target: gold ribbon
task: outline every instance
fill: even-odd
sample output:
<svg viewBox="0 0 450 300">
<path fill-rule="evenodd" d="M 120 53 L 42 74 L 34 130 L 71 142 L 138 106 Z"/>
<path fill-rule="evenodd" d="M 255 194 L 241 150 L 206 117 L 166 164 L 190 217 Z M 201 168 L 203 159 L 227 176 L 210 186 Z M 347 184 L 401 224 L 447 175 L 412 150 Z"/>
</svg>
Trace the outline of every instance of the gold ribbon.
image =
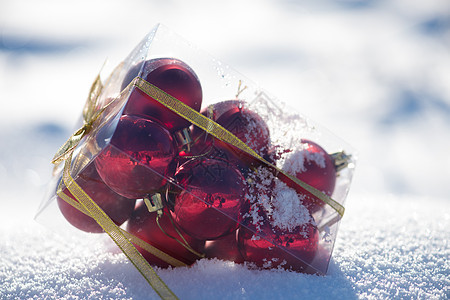
<svg viewBox="0 0 450 300">
<path fill-rule="evenodd" d="M 59 165 L 63 161 L 65 161 L 63 172 L 62 180 L 67 189 L 78 201 L 75 201 L 63 193 L 62 188 L 58 188 L 57 194 L 64 200 L 73 206 L 94 219 L 111 238 L 162 299 L 178 299 L 176 296 L 156 273 L 134 246 L 132 242 L 141 247 L 150 253 L 174 266 L 187 266 L 183 262 L 179 261 L 122 229 L 113 222 L 106 214 L 75 181 L 70 174 L 73 153 L 76 148 L 83 137 L 91 131 L 94 123 L 105 110 L 110 103 L 99 109 L 97 105 L 98 100 L 103 88 L 99 74 L 93 83 L 83 111 L 83 118 L 84 122 L 83 126 L 74 133 L 59 149 L 52 160 L 55 165 Z"/>
<path fill-rule="evenodd" d="M 70 174 L 70 168 L 73 152 L 70 153 L 65 161 L 63 173 L 63 180 L 66 187 L 69 191 L 78 201 L 84 208 L 97 222 L 111 238 L 148 282 L 159 296 L 163 299 L 178 299 L 176 296 L 168 287 L 133 245 L 124 233 L 89 196 L 87 194 L 75 181 Z"/>
<path fill-rule="evenodd" d="M 140 247 L 158 258 L 175 267 L 181 267 L 188 265 L 169 255 L 148 243 L 137 237 L 131 234 L 119 227 L 120 231 L 124 234 L 131 243 Z M 87 215 L 92 217 L 85 207 L 67 195 L 60 189 L 57 193 L 59 197 L 72 206 L 81 212 Z"/>
<path fill-rule="evenodd" d="M 79 143 L 84 136 L 91 131 L 93 124 L 103 112 L 106 108 L 98 110 L 96 109 L 98 97 L 100 96 L 103 87 L 99 74 L 92 84 L 90 92 L 83 111 L 83 118 L 84 122 L 83 126 L 74 133 L 59 149 L 54 156 L 51 162 L 57 165 L 68 158 L 68 155 L 72 153 Z"/>
<path fill-rule="evenodd" d="M 149 96 L 163 105 L 213 136 L 234 146 L 260 161 L 270 168 L 274 174 L 285 181 L 291 182 L 307 191 L 334 209 L 338 213 L 341 218 L 344 215 L 345 209 L 342 205 L 337 202 L 330 197 L 295 177 L 278 168 L 263 158 L 233 134 L 220 125 L 190 107 L 152 84 L 137 76 L 131 83 Z"/>
</svg>

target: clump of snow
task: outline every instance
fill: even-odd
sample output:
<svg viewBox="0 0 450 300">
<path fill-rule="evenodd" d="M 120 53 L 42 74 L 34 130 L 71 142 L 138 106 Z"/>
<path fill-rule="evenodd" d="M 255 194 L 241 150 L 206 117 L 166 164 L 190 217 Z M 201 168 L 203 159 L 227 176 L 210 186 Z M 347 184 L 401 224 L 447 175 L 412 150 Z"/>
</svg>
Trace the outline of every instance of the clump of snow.
<svg viewBox="0 0 450 300">
<path fill-rule="evenodd" d="M 304 195 L 299 195 L 294 189 L 290 188 L 284 183 L 280 181 L 277 181 L 273 194 L 272 204 L 274 208 L 272 215 L 272 225 L 284 230 L 292 232 L 296 228 L 303 225 L 314 222 L 309 212 L 302 202 Z"/>
<path fill-rule="evenodd" d="M 292 231 L 296 228 L 314 221 L 307 209 L 303 204 L 304 195 L 300 195 L 293 189 L 289 187 L 275 176 L 265 166 L 261 166 L 248 176 L 249 189 L 246 197 L 250 203 L 250 211 L 244 217 L 249 218 L 251 222 L 258 230 L 265 220 L 270 220 L 272 226 L 277 227 L 282 230 Z"/>
<path fill-rule="evenodd" d="M 285 158 L 281 162 L 283 170 L 291 174 L 295 174 L 305 172 L 306 170 L 305 163 L 311 163 L 315 164 L 321 168 L 326 168 L 326 161 L 324 156 L 320 153 L 308 151 L 308 143 L 301 143 L 297 148 L 290 153 L 287 154 Z"/>
<path fill-rule="evenodd" d="M 271 194 L 272 194 L 273 183 L 275 179 L 273 175 L 267 168 L 263 167 L 259 167 L 248 175 L 247 179 L 248 187 L 246 196 L 245 196 L 250 205 L 249 211 L 245 213 L 243 217 L 249 220 L 251 224 L 255 225 L 258 230 L 267 216 L 264 214 L 272 214 L 273 208 L 271 204 L 272 198 Z"/>
</svg>

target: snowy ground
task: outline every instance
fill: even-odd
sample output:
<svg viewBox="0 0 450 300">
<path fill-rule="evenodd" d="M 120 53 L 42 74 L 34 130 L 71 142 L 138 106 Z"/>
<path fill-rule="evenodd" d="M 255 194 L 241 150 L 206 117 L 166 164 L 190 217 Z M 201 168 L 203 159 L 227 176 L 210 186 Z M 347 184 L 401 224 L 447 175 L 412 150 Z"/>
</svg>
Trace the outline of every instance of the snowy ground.
<svg viewBox="0 0 450 300">
<path fill-rule="evenodd" d="M 450 297 L 450 229 L 450 189 L 448 183 L 450 176 L 450 53 L 450 6 L 447 1 L 369 1 L 359 0 L 321 1 L 316 5 L 303 1 L 188 1 L 128 1 L 126 5 L 119 1 L 43 1 L 39 2 L 0 0 L 0 100 L 3 113 L 0 122 L 0 299 L 85 298 L 145 299 L 152 292 L 126 259 L 103 237 L 82 235 L 76 232 L 64 235 L 33 220 L 34 214 L 43 197 L 51 170 L 48 160 L 68 135 L 80 112 L 90 84 L 107 56 L 113 68 L 158 21 L 163 23 L 199 47 L 231 65 L 275 95 L 342 137 L 359 151 L 358 165 L 328 275 L 323 277 L 276 271 L 251 271 L 241 266 L 215 261 L 202 261 L 188 269 L 160 270 L 159 274 L 181 299 L 236 298 L 240 299 L 291 298 L 402 298 L 445 299 Z"/>
</svg>

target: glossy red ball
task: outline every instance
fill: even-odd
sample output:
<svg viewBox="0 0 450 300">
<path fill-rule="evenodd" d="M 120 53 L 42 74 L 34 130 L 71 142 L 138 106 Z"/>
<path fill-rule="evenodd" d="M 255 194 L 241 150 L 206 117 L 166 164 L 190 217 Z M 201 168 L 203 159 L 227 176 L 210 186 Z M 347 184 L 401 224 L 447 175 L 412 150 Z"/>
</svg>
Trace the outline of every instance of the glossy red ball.
<svg viewBox="0 0 450 300">
<path fill-rule="evenodd" d="M 148 194 L 151 194 L 162 189 L 166 182 L 165 177 L 168 167 L 175 155 L 175 150 L 171 134 L 164 126 L 153 120 L 136 116 L 123 115 L 119 120 L 109 143 L 103 142 L 107 145 L 99 154 L 96 158 L 95 162 L 99 175 L 108 186 L 119 194 L 132 199 L 142 198 Z M 110 131 L 107 127 L 104 132 Z M 108 134 L 104 136 L 108 140 Z M 97 136 L 97 142 L 100 143 L 99 139 Z M 114 126 L 114 124 L 109 124 L 109 126 Z M 98 133 L 101 135 L 102 131 Z"/>
<path fill-rule="evenodd" d="M 168 211 L 164 208 L 164 214 L 160 217 L 159 224 L 164 229 L 165 233 L 160 229 L 156 221 L 157 216 L 156 212 L 149 212 L 145 204 L 140 202 L 127 224 L 127 231 L 132 234 L 148 243 L 167 254 L 189 265 L 193 264 L 200 257 L 189 251 L 174 239 L 168 236 L 175 237 L 182 241 L 169 218 L 170 218 Z M 164 261 L 143 249 L 137 246 L 137 249 L 150 264 L 165 268 L 170 266 L 169 262 Z M 180 231 L 191 248 L 200 253 L 203 253 L 205 242 L 197 240 Z"/>
<path fill-rule="evenodd" d="M 172 214 L 175 221 L 185 232 L 194 237 L 203 240 L 212 240 L 227 235 L 237 229 L 240 218 L 246 191 L 246 186 L 244 178 L 240 172 L 232 165 L 225 161 L 205 158 L 197 158 L 189 161 L 180 166 L 175 174 L 175 179 L 179 188 L 172 187 L 169 191 L 169 196 L 173 206 L 173 210 Z"/>
<path fill-rule="evenodd" d="M 128 199 L 119 195 L 113 191 L 102 181 L 97 172 L 94 164 L 90 163 L 84 170 L 83 169 L 76 179 L 77 183 L 108 216 L 119 226 L 125 222 L 132 214 L 135 204 L 135 200 Z M 78 229 L 88 232 L 95 233 L 100 233 L 104 231 L 97 222 L 93 219 L 72 206 L 58 196 L 56 201 L 61 212 L 68 222 Z M 62 191 L 69 197 L 76 201 L 75 197 L 66 188 Z"/>
<path fill-rule="evenodd" d="M 276 227 L 272 227 L 267 221 L 257 230 L 252 226 L 257 234 L 241 225 L 238 236 L 238 243 L 241 253 L 246 261 L 253 263 L 260 268 L 270 269 L 279 267 L 296 271 L 305 272 L 311 272 L 311 268 L 309 265 L 314 259 L 318 251 L 318 246 L 319 236 L 317 227 L 310 223 L 299 226 L 292 230 L 282 230 Z"/>
<path fill-rule="evenodd" d="M 256 113 L 248 108 L 245 102 L 237 100 L 231 100 L 229 101 L 221 102 L 215 105 L 214 106 L 214 118 L 216 122 L 224 127 L 232 133 L 257 153 L 263 155 L 268 152 L 270 143 L 270 134 L 268 126 L 262 118 Z"/>
<path fill-rule="evenodd" d="M 262 118 L 256 113 L 249 109 L 243 101 L 237 100 L 230 100 L 214 104 L 202 110 L 202 114 L 206 116 L 225 128 L 233 134 L 258 154 L 262 156 L 267 156 L 270 145 L 270 134 L 268 126 Z M 192 138 L 195 141 L 191 151 L 195 155 L 207 154 L 205 155 L 210 158 L 219 158 L 230 162 L 238 166 L 241 170 L 245 170 L 249 166 L 254 166 L 260 163 L 255 159 L 241 150 L 231 145 L 212 136 L 198 127 L 193 127 Z"/>
<path fill-rule="evenodd" d="M 154 85 L 195 110 L 200 111 L 202 100 L 202 90 L 199 79 L 193 70 L 186 64 L 179 59 L 171 58 L 158 58 L 142 62 L 131 69 L 126 76 L 122 85 L 122 90 L 131 82 L 134 77 L 139 76 L 148 82 Z M 171 133 L 190 126 L 190 122 L 159 103 L 154 99 L 147 95 L 137 88 L 133 89 L 124 109 L 124 114 L 145 116 L 157 119 L 166 126 Z"/>
<path fill-rule="evenodd" d="M 289 173 L 293 175 L 302 181 L 322 192 L 329 196 L 332 195 L 335 187 L 337 175 L 333 159 L 323 148 L 316 143 L 302 138 L 301 143 L 302 143 L 300 151 L 291 155 L 291 156 L 287 161 Z M 325 203 L 305 190 L 299 192 L 306 194 L 306 196 L 303 203 L 310 211 L 315 212 L 325 205 Z"/>
<path fill-rule="evenodd" d="M 333 194 L 336 181 L 336 172 L 333 159 L 331 157 L 321 146 L 311 141 L 302 139 L 302 144 L 305 145 L 305 159 L 304 167 L 305 169 L 295 173 L 297 178 L 303 181 L 330 196 Z"/>
<path fill-rule="evenodd" d="M 233 232 L 227 235 L 217 239 L 216 240 L 206 241 L 205 248 L 205 254 L 207 258 L 215 258 L 228 261 L 232 261 L 236 263 L 243 263 L 244 261 L 243 257 L 239 250 L 237 240 L 237 231 L 233 231 Z"/>
</svg>

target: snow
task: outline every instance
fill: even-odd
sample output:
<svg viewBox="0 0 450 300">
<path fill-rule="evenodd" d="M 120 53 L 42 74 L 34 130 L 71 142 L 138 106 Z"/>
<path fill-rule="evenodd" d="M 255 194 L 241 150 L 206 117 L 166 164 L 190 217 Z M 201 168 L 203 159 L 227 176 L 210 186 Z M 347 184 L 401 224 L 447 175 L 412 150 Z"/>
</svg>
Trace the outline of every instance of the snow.
<svg viewBox="0 0 450 300">
<path fill-rule="evenodd" d="M 448 243 L 450 234 L 449 225 L 450 218 L 448 201 L 423 197 L 373 196 L 352 197 L 347 206 L 347 214 L 341 224 L 331 266 L 326 276 L 307 275 L 284 271 L 257 271 L 232 263 L 215 260 L 202 260 L 190 268 L 181 268 L 157 271 L 160 276 L 181 299 L 293 299 L 301 297 L 307 299 L 377 299 L 396 298 L 444 299 L 448 297 L 450 282 L 449 250 Z M 135 269 L 107 238 L 99 235 L 87 236 L 74 231 L 67 235 L 54 232 L 36 224 L 27 218 L 21 218 L 22 224 L 2 224 L 0 232 L 2 238 L 0 262 L 1 298 L 40 299 L 46 297 L 54 299 L 97 299 L 101 297 L 119 299 L 145 299 L 157 297 Z"/>
<path fill-rule="evenodd" d="M 301 144 L 300 149 L 296 149 L 289 155 L 287 157 L 283 165 L 282 169 L 287 172 L 293 174 L 300 173 L 306 171 L 305 162 L 310 162 L 322 168 L 326 168 L 325 158 L 322 153 L 304 151 L 308 149 L 301 149 L 306 148 L 304 144 Z"/>
<path fill-rule="evenodd" d="M 100 298 L 131 299 L 157 298 L 142 277 L 107 238 L 101 235 L 88 235 L 35 222 L 33 218 L 51 174 L 50 158 L 68 136 L 81 111 L 89 87 L 107 56 L 106 73 L 133 48 L 156 23 L 162 22 L 194 44 L 234 67 L 301 113 L 320 123 L 351 144 L 359 153 L 355 176 L 346 205 L 346 212 L 340 226 L 330 267 L 327 276 L 315 276 L 282 271 L 258 271 L 223 261 L 203 260 L 191 267 L 156 271 L 181 299 L 265 299 L 269 298 L 356 299 L 402 298 L 445 299 L 450 297 L 450 209 L 448 180 L 450 173 L 449 139 L 450 125 L 450 54 L 450 5 L 446 0 L 418 1 L 395 0 L 391 1 L 346 0 L 309 2 L 303 1 L 167 1 L 163 2 L 135 0 L 124 3 L 117 1 L 46 1 L 7 0 L 0 2 L 0 100 L 3 112 L 0 127 L 0 299 L 96 299 Z"/>
</svg>

